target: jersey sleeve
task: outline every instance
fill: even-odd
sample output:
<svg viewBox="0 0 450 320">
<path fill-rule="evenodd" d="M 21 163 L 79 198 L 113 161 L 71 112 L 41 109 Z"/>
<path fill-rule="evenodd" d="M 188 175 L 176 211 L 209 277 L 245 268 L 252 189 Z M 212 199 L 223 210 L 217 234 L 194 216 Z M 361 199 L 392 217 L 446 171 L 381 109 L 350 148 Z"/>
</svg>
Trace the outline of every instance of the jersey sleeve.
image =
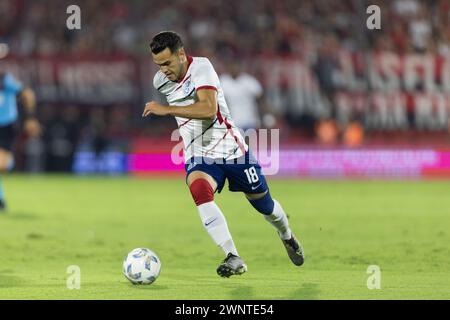
<svg viewBox="0 0 450 320">
<path fill-rule="evenodd" d="M 219 78 L 217 74 L 209 60 L 205 58 L 205 60 L 200 63 L 192 72 L 192 81 L 194 84 L 196 92 L 201 89 L 212 89 L 217 91 L 217 89 L 219 86 Z"/>
<path fill-rule="evenodd" d="M 8 72 L 5 76 L 4 81 L 4 87 L 6 90 L 14 92 L 16 94 L 22 91 L 23 89 L 23 87 L 21 83 L 17 80 L 9 73 Z"/>
</svg>

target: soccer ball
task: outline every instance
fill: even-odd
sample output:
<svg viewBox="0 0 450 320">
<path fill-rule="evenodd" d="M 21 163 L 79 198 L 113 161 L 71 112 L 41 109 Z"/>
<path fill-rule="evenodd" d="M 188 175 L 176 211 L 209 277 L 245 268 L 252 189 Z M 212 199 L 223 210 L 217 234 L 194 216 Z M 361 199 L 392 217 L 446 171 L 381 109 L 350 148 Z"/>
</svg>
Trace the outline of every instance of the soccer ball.
<svg viewBox="0 0 450 320">
<path fill-rule="evenodd" d="M 131 251 L 125 258 L 123 262 L 123 271 L 124 275 L 131 283 L 136 284 L 150 284 L 154 282 L 158 277 L 160 273 L 161 269 L 161 263 L 157 255 L 152 251 L 146 248 L 136 248 Z"/>
</svg>

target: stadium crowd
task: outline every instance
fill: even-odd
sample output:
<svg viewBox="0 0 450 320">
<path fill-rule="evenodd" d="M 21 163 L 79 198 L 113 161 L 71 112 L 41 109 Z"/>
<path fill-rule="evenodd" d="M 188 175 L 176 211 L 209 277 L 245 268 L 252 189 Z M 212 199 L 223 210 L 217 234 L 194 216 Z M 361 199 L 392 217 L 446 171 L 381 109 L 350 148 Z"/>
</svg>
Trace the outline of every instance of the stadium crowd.
<svg viewBox="0 0 450 320">
<path fill-rule="evenodd" d="M 399 54 L 414 53 L 434 53 L 444 55 L 450 54 L 450 2 L 446 0 L 421 1 L 417 0 L 370 1 L 381 8 L 382 29 L 370 33 L 365 26 L 367 16 L 364 1 L 354 0 L 333 1 L 329 0 L 285 0 L 281 1 L 263 0 L 230 0 L 225 2 L 218 0 L 131 1 L 109 0 L 90 1 L 82 0 L 75 2 L 81 9 L 81 30 L 70 30 L 66 28 L 67 8 L 73 1 L 48 0 L 44 1 L 20 0 L 2 0 L 0 4 L 0 43 L 8 44 L 10 56 L 74 56 L 78 57 L 105 56 L 149 58 L 148 42 L 153 35 L 162 30 L 176 30 L 183 38 L 191 54 L 205 56 L 215 61 L 226 61 L 232 59 L 248 61 L 256 57 L 299 57 L 310 62 L 323 95 L 333 104 L 333 95 L 338 85 L 331 71 L 338 62 L 335 53 L 342 48 L 349 51 L 379 50 L 395 52 Z M 82 108 L 64 103 L 64 107 L 54 104 L 41 106 L 40 116 L 44 126 L 44 145 L 57 145 L 58 135 L 63 131 L 72 145 L 72 151 L 87 141 L 99 149 L 108 141 L 124 140 L 133 125 L 130 113 L 136 111 L 136 106 L 115 106 L 106 111 L 104 107 Z M 279 116 L 277 125 L 287 127 L 286 132 L 295 132 L 296 126 L 307 126 L 314 129 L 314 135 L 325 141 L 336 134 L 336 123 L 327 119 L 319 123 L 317 117 L 293 117 L 288 112 Z M 363 135 L 362 123 L 352 122 L 346 135 L 360 141 Z M 267 98 L 262 111 L 276 113 Z M 142 130 L 146 133 L 153 134 L 158 130 Z M 267 122 L 262 121 L 263 126 L 269 126 Z"/>
<path fill-rule="evenodd" d="M 198 54 L 222 56 L 228 52 L 241 58 L 261 54 L 272 55 L 289 54 L 302 55 L 316 51 L 327 36 L 332 35 L 340 45 L 350 49 L 357 49 L 366 45 L 376 48 L 388 48 L 398 52 L 421 51 L 449 52 L 450 27 L 449 19 L 450 3 L 445 0 L 420 1 L 416 0 L 370 1 L 381 8 L 383 25 L 378 33 L 363 33 L 371 37 L 368 42 L 361 41 L 360 34 L 365 24 L 365 6 L 361 5 L 362 1 L 350 0 L 337 1 L 323 0 L 286 0 L 282 1 L 260 0 L 230 0 L 225 3 L 219 0 L 130 1 L 110 0 L 89 1 L 85 0 L 76 1 L 82 12 L 82 28 L 77 32 L 72 32 L 66 28 L 66 9 L 73 1 L 58 1 L 4 0 L 0 6 L 0 39 L 9 44 L 13 53 L 21 55 L 42 54 L 119 54 L 148 55 L 148 41 L 155 33 L 165 29 L 177 30 L 184 38 L 189 47 Z"/>
</svg>

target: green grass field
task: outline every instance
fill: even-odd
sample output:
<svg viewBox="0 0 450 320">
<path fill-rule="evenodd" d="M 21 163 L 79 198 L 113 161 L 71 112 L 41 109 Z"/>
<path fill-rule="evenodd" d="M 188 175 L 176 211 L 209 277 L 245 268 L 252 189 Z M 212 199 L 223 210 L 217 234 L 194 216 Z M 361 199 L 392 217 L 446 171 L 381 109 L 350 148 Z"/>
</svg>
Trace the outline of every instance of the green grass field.
<svg viewBox="0 0 450 320">
<path fill-rule="evenodd" d="M 271 193 L 284 207 L 290 216 L 290 223 L 305 248 L 306 262 L 300 269 L 291 264 L 275 231 L 246 201 L 243 195 L 225 191 L 215 198 L 226 217 L 239 252 L 250 270 L 242 276 L 225 279 L 218 277 L 215 270 L 223 256 L 204 230 L 183 179 L 93 178 L 79 178 L 67 176 L 31 176 L 10 175 L 1 178 L 8 197 L 9 212 L 0 215 L 0 299 L 330 299 L 450 299 L 450 183 L 446 181 L 375 181 L 324 181 L 270 180 Z M 122 261 L 127 252 L 136 247 L 147 247 L 155 251 L 162 261 L 161 277 L 151 286 L 133 286 L 122 276 Z M 78 265 L 81 269 L 81 289 L 69 290 L 66 285 L 69 265 Z M 381 270 L 381 289 L 368 290 L 367 284 L 369 265 L 378 265 Z"/>
</svg>

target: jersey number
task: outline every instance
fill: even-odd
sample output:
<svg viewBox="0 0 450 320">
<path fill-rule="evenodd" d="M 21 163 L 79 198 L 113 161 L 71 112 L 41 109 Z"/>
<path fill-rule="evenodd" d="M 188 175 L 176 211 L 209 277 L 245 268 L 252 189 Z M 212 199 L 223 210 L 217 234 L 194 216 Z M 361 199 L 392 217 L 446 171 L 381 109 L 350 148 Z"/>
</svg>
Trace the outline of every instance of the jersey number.
<svg viewBox="0 0 450 320">
<path fill-rule="evenodd" d="M 245 169 L 244 171 L 247 177 L 249 183 L 255 183 L 259 181 L 259 178 L 256 171 L 255 167 L 250 167 L 249 169 Z"/>
</svg>

